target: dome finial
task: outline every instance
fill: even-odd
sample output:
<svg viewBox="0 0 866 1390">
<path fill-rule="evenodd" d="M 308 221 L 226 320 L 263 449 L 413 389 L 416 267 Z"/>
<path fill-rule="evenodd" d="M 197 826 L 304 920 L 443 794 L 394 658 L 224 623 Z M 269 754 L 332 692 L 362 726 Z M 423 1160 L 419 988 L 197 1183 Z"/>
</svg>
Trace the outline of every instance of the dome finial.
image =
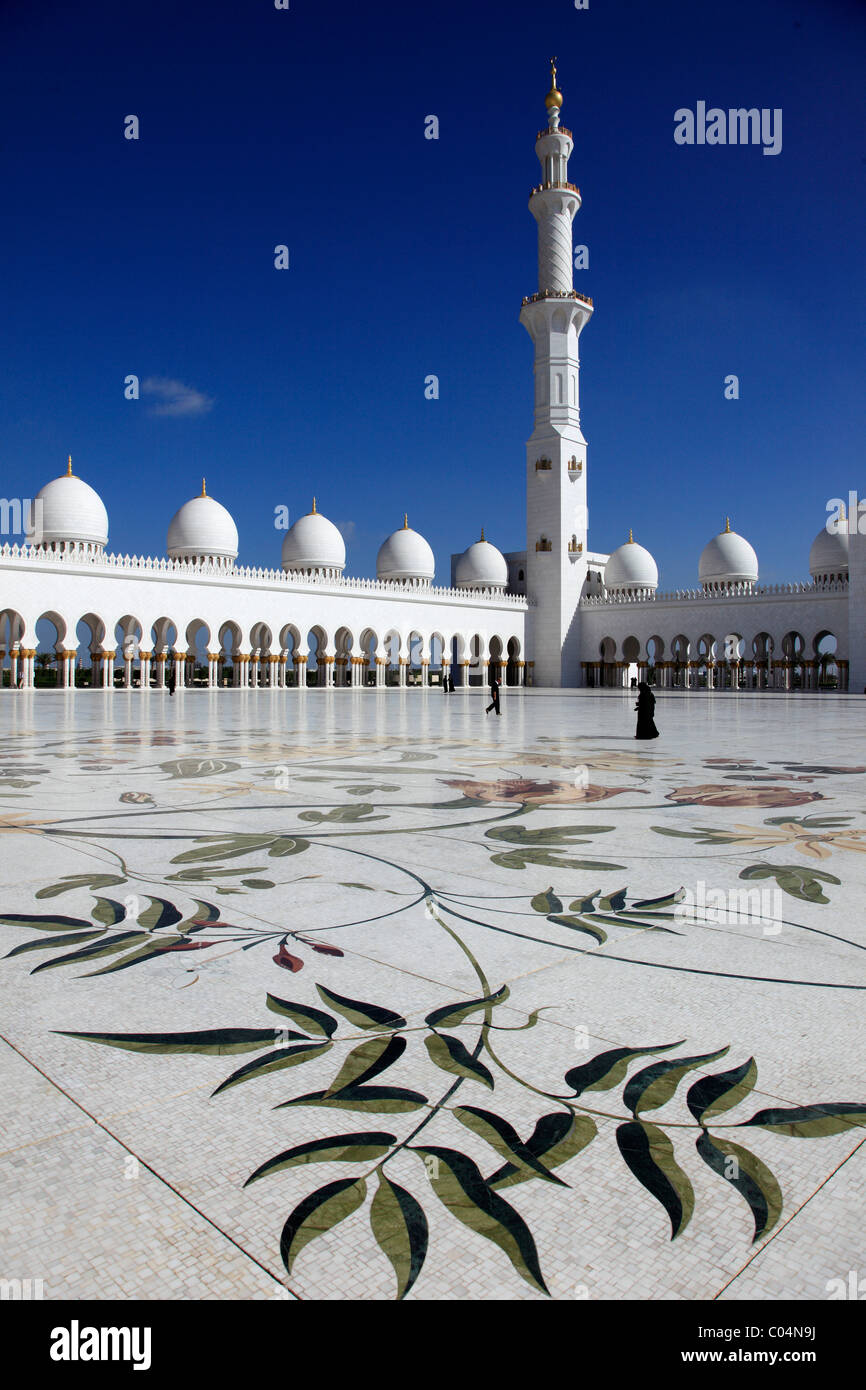
<svg viewBox="0 0 866 1390">
<path fill-rule="evenodd" d="M 409 530 L 408 523 L 408 514 L 404 512 L 404 519 L 403 530 Z"/>
<path fill-rule="evenodd" d="M 629 530 L 629 535 L 628 542 L 630 543 L 634 543 L 633 535 L 633 531 L 631 527 Z"/>
<path fill-rule="evenodd" d="M 485 541 L 485 537 L 484 528 L 483 525 L 481 529 L 480 541 L 483 542 Z"/>
<path fill-rule="evenodd" d="M 557 71 L 556 64 L 558 59 L 554 56 L 550 61 L 551 73 L 551 88 L 545 99 L 545 104 L 547 108 L 550 121 L 554 126 L 558 125 L 559 114 L 563 99 L 561 91 L 557 87 Z"/>
<path fill-rule="evenodd" d="M 731 530 L 730 525 L 730 517 L 726 515 L 726 519 L 725 534 L 729 534 Z"/>
<path fill-rule="evenodd" d="M 317 512 L 316 501 L 316 497 L 313 495 L 312 504 L 312 510 L 311 514 L 316 516 Z"/>
<path fill-rule="evenodd" d="M 207 497 L 206 488 L 206 481 L 204 477 L 202 477 L 202 486 L 201 497 Z"/>
<path fill-rule="evenodd" d="M 66 476 L 73 477 L 72 468 L 72 459 L 71 454 L 68 456 L 67 471 Z"/>
</svg>

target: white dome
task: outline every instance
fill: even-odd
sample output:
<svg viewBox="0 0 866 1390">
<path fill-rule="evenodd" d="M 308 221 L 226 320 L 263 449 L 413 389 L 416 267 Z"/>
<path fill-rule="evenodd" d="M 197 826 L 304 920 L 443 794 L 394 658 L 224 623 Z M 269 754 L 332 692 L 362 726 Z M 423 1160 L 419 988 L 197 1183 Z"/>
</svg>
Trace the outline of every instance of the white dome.
<svg viewBox="0 0 866 1390">
<path fill-rule="evenodd" d="M 377 577 L 381 580 L 399 580 L 432 581 L 435 571 L 435 563 L 432 550 L 427 542 L 419 533 L 408 527 L 408 520 L 404 517 L 404 527 L 390 535 L 380 548 L 377 558 Z"/>
<path fill-rule="evenodd" d="M 753 547 L 742 536 L 730 530 L 729 521 L 725 530 L 709 542 L 701 554 L 699 565 L 699 580 L 703 586 L 727 585 L 733 583 L 755 583 L 758 577 L 758 559 Z"/>
<path fill-rule="evenodd" d="M 342 571 L 346 562 L 346 550 L 343 538 L 337 527 L 325 517 L 316 511 L 314 498 L 312 511 L 298 519 L 287 532 L 282 545 L 282 568 L 287 571 Z"/>
<path fill-rule="evenodd" d="M 604 571 L 604 587 L 609 590 L 654 589 L 658 586 L 658 569 L 653 557 L 649 551 L 634 541 L 630 532 L 629 540 L 612 552 L 607 561 Z"/>
<path fill-rule="evenodd" d="M 95 490 L 71 472 L 71 458 L 68 473 L 49 482 L 39 490 L 34 501 L 41 503 L 41 521 L 38 510 L 34 508 L 33 519 L 36 527 L 26 535 L 28 540 L 33 545 L 65 542 L 103 548 L 108 542 L 108 519 L 105 506 Z"/>
<path fill-rule="evenodd" d="M 825 526 L 817 535 L 810 549 L 809 562 L 810 574 L 815 578 L 832 575 L 847 574 L 849 566 L 849 540 L 846 520 L 843 516 L 838 523 L 839 529 L 828 530 Z"/>
<path fill-rule="evenodd" d="M 232 517 L 226 508 L 205 493 L 203 484 L 202 494 L 186 502 L 175 515 L 169 526 L 167 540 L 167 551 L 170 558 L 179 559 L 205 558 L 234 561 L 238 552 L 238 532 Z"/>
<path fill-rule="evenodd" d="M 459 558 L 456 565 L 455 580 L 457 587 L 475 589 L 504 588 L 508 581 L 508 566 L 503 554 L 494 546 L 485 539 L 482 529 L 481 539 L 469 547 Z"/>
</svg>

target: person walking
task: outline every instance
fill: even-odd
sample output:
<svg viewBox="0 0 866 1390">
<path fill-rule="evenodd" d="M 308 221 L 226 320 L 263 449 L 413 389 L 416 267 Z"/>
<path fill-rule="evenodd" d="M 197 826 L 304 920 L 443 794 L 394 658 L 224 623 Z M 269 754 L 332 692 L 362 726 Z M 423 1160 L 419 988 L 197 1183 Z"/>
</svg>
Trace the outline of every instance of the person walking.
<svg viewBox="0 0 866 1390">
<path fill-rule="evenodd" d="M 170 697 L 174 695 L 176 684 L 176 678 L 173 662 L 168 677 L 167 685 Z"/>
<path fill-rule="evenodd" d="M 491 704 L 486 708 L 485 713 L 488 714 L 493 708 L 499 717 L 501 713 L 499 698 L 500 683 L 494 669 L 491 673 L 489 685 L 491 696 Z"/>
<path fill-rule="evenodd" d="M 659 736 L 654 720 L 655 697 L 646 682 L 639 682 L 638 687 L 638 697 L 636 705 L 637 717 L 636 739 L 653 739 Z"/>
</svg>

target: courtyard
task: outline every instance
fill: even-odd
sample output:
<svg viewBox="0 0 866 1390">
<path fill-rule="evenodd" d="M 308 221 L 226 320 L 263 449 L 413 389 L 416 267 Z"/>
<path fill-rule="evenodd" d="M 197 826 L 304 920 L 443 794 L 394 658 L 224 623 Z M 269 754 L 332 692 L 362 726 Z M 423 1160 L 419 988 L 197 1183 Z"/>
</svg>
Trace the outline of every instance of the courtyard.
<svg viewBox="0 0 866 1390">
<path fill-rule="evenodd" d="M 822 1300 L 861 1266 L 866 1102 L 862 1040 L 866 802 L 865 701 L 835 693 L 658 693 L 656 743 L 634 742 L 633 691 L 503 690 L 501 718 L 485 715 L 486 691 L 270 691 L 6 692 L 0 758 L 3 992 L 3 1277 L 39 1280 L 44 1299 Z"/>
</svg>

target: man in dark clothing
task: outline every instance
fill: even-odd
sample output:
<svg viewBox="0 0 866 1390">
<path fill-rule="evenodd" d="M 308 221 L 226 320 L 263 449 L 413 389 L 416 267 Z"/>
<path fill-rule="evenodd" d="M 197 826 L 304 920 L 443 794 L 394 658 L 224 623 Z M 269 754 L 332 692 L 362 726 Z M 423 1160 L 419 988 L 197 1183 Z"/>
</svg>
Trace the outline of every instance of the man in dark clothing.
<svg viewBox="0 0 866 1390">
<path fill-rule="evenodd" d="M 486 708 L 485 713 L 489 714 L 490 710 L 494 709 L 497 715 L 501 715 L 499 699 L 500 683 L 494 669 L 491 673 L 490 678 L 490 682 L 491 704 Z"/>
</svg>

